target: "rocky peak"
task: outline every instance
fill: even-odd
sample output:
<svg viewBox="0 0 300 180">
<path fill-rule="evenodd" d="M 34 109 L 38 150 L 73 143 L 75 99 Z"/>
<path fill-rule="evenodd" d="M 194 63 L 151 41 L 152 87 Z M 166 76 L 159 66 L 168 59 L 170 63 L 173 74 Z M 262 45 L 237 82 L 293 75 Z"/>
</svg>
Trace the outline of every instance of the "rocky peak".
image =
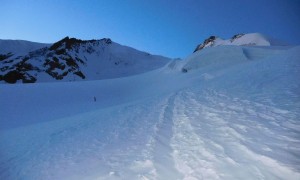
<svg viewBox="0 0 300 180">
<path fill-rule="evenodd" d="M 62 48 L 71 49 L 73 46 L 78 45 L 82 43 L 85 43 L 90 41 L 86 41 L 79 39 L 73 38 L 69 38 L 68 36 L 59 41 L 53 44 L 49 49 L 52 50 L 57 50 L 58 48 Z M 96 41 L 94 40 L 89 40 L 92 41 Z"/>
<path fill-rule="evenodd" d="M 233 36 L 230 40 L 232 42 L 235 40 L 240 38 L 246 34 L 241 33 L 239 34 L 237 34 Z"/>
<path fill-rule="evenodd" d="M 210 47 L 213 46 L 214 42 L 217 38 L 216 36 L 210 36 L 209 38 L 205 39 L 203 43 L 197 46 L 195 50 L 193 51 L 195 52 L 202 49 L 206 47 Z"/>
<path fill-rule="evenodd" d="M 111 44 L 112 42 L 112 40 L 108 38 L 104 38 L 99 40 L 84 40 L 73 38 L 69 38 L 67 35 L 66 37 L 55 43 L 48 49 L 53 50 L 62 49 L 64 48 L 69 50 L 73 48 L 74 47 L 78 46 L 82 44 L 90 43 L 94 43 L 98 41 L 103 42 L 106 44 Z"/>
</svg>

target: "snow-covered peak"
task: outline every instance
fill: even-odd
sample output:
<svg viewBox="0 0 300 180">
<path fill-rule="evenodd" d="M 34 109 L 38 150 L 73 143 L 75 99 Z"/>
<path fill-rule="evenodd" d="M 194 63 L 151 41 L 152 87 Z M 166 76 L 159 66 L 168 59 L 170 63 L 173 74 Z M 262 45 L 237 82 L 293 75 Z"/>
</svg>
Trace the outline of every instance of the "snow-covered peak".
<svg viewBox="0 0 300 180">
<path fill-rule="evenodd" d="M 195 52 L 208 47 L 214 47 L 223 45 L 227 45 L 246 46 L 266 46 L 281 45 L 285 45 L 285 44 L 273 39 L 259 33 L 251 33 L 247 34 L 237 34 L 232 37 L 233 38 L 227 39 L 222 39 L 216 36 L 211 36 L 205 40 L 204 41 L 203 43 L 198 45 L 195 50 L 194 52 Z"/>
<path fill-rule="evenodd" d="M 28 42 L 24 44 L 27 46 L 12 46 L 11 50 L 4 53 L 0 53 L 0 82 L 15 83 L 51 82 L 56 81 L 70 81 L 93 80 L 117 78 L 144 73 L 164 66 L 170 59 L 165 57 L 153 55 L 113 42 L 108 38 L 97 40 L 83 40 L 66 37 L 52 44 L 41 46 L 43 48 L 39 48 L 35 43 Z M 11 44 L 17 44 L 20 42 L 13 42 L 12 40 Z"/>
</svg>

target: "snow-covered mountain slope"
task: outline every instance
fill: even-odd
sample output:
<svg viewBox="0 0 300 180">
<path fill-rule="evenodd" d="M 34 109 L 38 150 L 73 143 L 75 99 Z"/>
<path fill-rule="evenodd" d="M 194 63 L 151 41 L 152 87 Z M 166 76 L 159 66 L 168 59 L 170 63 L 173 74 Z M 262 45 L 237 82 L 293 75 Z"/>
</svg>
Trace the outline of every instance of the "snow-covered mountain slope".
<svg viewBox="0 0 300 180">
<path fill-rule="evenodd" d="M 25 55 L 30 52 L 41 48 L 48 47 L 52 44 L 41 43 L 33 42 L 22 40 L 0 40 L 0 54 L 9 54 L 17 56 L 24 55 Z"/>
<path fill-rule="evenodd" d="M 268 37 L 259 33 L 250 33 L 248 34 L 238 34 L 233 36 L 232 38 L 225 40 L 216 36 L 211 36 L 204 41 L 203 43 L 198 45 L 194 51 L 195 52 L 203 49 L 209 47 L 213 47 L 226 45 L 245 46 L 280 46 L 287 45 L 284 43 L 279 41 Z"/>
<path fill-rule="evenodd" d="M 240 63 L 244 63 L 246 62 L 258 60 L 276 56 L 287 50 L 291 48 L 290 46 L 282 47 L 278 47 L 274 46 L 267 48 L 260 47 L 260 48 L 253 46 L 248 47 L 242 46 L 219 46 L 212 48 L 206 48 L 200 51 L 195 52 L 186 58 L 186 60 L 181 62 L 177 62 L 181 65 L 176 65 L 181 67 L 183 72 L 187 72 L 193 70 L 205 68 L 207 70 L 211 68 L 214 69 L 221 69 L 227 67 L 234 66 Z"/>
<path fill-rule="evenodd" d="M 84 81 L 73 83 L 44 83 L 8 85 L 2 84 L 0 90 L 0 154 L 0 179 L 146 179 L 296 179 L 300 179 L 300 80 L 300 47 L 271 47 L 222 46 L 199 51 L 182 61 L 173 61 L 159 69 L 138 75 L 115 79 L 108 79 L 96 81 Z M 183 68 L 188 70 L 183 72 Z"/>
<path fill-rule="evenodd" d="M 123 46 L 113 42 L 109 39 L 93 40 L 85 41 L 67 37 L 49 46 L 32 51 L 23 56 L 10 56 L 10 54 L 6 54 L 0 55 L 0 81 L 10 83 L 22 82 L 27 83 L 39 82 L 68 81 L 93 80 L 115 78 L 143 73 L 161 67 L 167 63 L 170 59 L 160 56 L 151 55 L 148 53 L 142 52 L 129 47 Z M 28 45 L 24 51 L 29 49 Z"/>
</svg>

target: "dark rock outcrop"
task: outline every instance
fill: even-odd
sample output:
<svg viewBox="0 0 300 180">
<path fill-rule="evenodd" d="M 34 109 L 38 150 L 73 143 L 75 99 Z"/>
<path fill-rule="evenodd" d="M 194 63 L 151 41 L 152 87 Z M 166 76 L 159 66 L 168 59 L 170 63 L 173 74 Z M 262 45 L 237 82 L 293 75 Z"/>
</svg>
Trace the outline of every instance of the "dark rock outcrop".
<svg viewBox="0 0 300 180">
<path fill-rule="evenodd" d="M 214 40 L 218 37 L 214 36 L 210 36 L 209 38 L 205 39 L 203 43 L 197 46 L 195 50 L 193 51 L 195 52 L 200 50 L 204 48 L 204 47 L 208 47 L 213 46 L 214 42 Z"/>
</svg>

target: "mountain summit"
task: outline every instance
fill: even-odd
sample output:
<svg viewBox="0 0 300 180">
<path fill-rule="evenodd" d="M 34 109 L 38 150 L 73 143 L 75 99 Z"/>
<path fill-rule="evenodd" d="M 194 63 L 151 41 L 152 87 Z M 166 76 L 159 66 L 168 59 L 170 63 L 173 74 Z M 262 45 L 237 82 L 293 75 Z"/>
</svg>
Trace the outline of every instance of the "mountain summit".
<svg viewBox="0 0 300 180">
<path fill-rule="evenodd" d="M 106 79 L 115 78 L 133 75 L 146 72 L 161 67 L 167 63 L 170 59 L 160 56 L 152 55 L 148 53 L 139 51 L 135 49 L 116 43 L 107 38 L 96 40 L 83 40 L 66 37 L 61 40 L 52 44 L 39 44 L 27 41 L 20 41 L 16 42 L 12 40 L 8 41 L 2 40 L 0 44 L 4 47 L 10 47 L 9 44 L 16 44 L 19 46 L 15 48 L 6 48 L 5 51 L 0 51 L 0 81 L 10 83 L 22 82 L 26 83 L 60 81 L 96 80 L 101 79 Z"/>
<path fill-rule="evenodd" d="M 224 45 L 228 45 L 247 46 L 273 46 L 286 45 L 283 43 L 268 37 L 259 33 L 250 33 L 248 34 L 237 34 L 232 37 L 232 38 L 224 40 L 216 36 L 210 36 L 209 38 L 205 39 L 203 43 L 198 45 L 194 51 L 195 52 L 203 49 L 209 47 L 214 47 Z"/>
</svg>

